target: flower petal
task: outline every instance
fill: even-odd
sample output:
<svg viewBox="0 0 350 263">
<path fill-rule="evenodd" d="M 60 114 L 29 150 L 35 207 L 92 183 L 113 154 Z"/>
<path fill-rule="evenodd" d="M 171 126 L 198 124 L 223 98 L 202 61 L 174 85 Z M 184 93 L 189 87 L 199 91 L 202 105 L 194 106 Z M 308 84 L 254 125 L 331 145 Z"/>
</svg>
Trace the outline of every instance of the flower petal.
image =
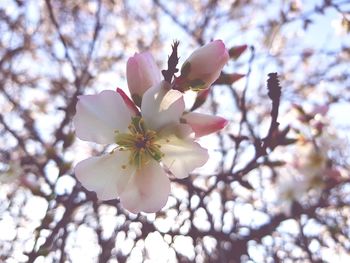
<svg viewBox="0 0 350 263">
<path fill-rule="evenodd" d="M 191 112 L 186 114 L 182 117 L 186 122 L 187 124 L 191 126 L 192 130 L 195 132 L 195 136 L 198 137 L 204 136 L 218 131 L 222 129 L 227 125 L 228 121 L 225 119 L 221 117 L 210 115 L 193 112 Z"/>
<path fill-rule="evenodd" d="M 104 200 L 114 199 L 118 197 L 118 193 L 122 192 L 130 177 L 134 172 L 135 169 L 128 164 L 129 160 L 129 155 L 127 152 L 119 151 L 115 151 L 112 153 L 103 155 L 99 157 L 92 157 L 79 162 L 75 167 L 75 175 L 84 187 L 90 191 L 95 191 L 99 199 Z"/>
<path fill-rule="evenodd" d="M 120 195 L 120 199 L 122 206 L 128 210 L 133 213 L 137 213 L 141 211 L 151 213 L 159 211 L 166 203 L 169 195 L 170 189 L 170 182 L 165 172 L 158 162 L 152 160 L 144 166 L 136 171 L 132 177 L 124 190 Z"/>
<path fill-rule="evenodd" d="M 189 137 L 178 137 L 173 134 L 163 138 L 158 142 L 161 146 L 161 150 L 164 155 L 162 159 L 163 164 L 169 169 L 174 176 L 181 179 L 186 177 L 196 168 L 203 166 L 207 161 L 209 157 L 207 150 L 201 147 L 198 143 L 194 142 L 194 139 Z"/>
<path fill-rule="evenodd" d="M 158 84 L 161 80 L 160 75 L 160 71 L 151 53 L 147 52 L 143 52 L 139 54 L 135 53 L 134 57 L 130 57 L 127 63 L 127 80 L 129 89 L 132 97 L 137 105 L 140 106 L 142 97 L 145 91 L 151 87 Z"/>
<path fill-rule="evenodd" d="M 76 134 L 81 140 L 91 141 L 102 144 L 114 143 L 115 131 L 118 130 L 122 132 L 126 131 L 131 119 L 131 114 L 120 95 L 116 92 L 109 90 L 105 90 L 96 95 L 87 95 L 79 96 L 79 100 L 76 106 L 76 114 L 73 119 L 73 122 L 76 129 Z"/>
<path fill-rule="evenodd" d="M 176 90 L 170 89 L 170 84 L 164 81 L 146 91 L 143 97 L 141 108 L 141 112 L 146 124 L 147 124 L 148 128 L 152 129 L 156 131 L 169 124 L 174 124 L 179 123 L 180 119 L 184 111 L 185 105 L 182 93 Z"/>
</svg>

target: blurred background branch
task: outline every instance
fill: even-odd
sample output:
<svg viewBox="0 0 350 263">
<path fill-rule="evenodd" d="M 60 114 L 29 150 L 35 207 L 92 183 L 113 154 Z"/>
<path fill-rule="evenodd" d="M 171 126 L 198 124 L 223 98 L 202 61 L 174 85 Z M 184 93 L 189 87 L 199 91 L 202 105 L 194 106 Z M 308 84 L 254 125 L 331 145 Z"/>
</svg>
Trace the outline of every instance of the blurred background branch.
<svg viewBox="0 0 350 263">
<path fill-rule="evenodd" d="M 350 99 L 349 79 L 350 41 L 350 1 L 298 1 L 216 0 L 200 1 L 56 0 L 5 0 L 0 3 L 0 175 L 16 175 L 16 181 L 0 183 L 0 262 L 74 262 L 140 262 L 147 259 L 174 262 L 333 262 L 350 258 L 349 161 L 347 144 L 350 124 L 346 117 Z M 171 45 L 175 39 L 180 41 L 177 51 L 181 64 L 194 48 L 216 39 L 222 39 L 228 48 L 240 47 L 242 53 L 234 55 L 213 87 L 196 102 L 203 103 L 201 111 L 214 113 L 230 120 L 224 132 L 203 139 L 201 143 L 210 149 L 210 163 L 184 180 L 172 180 L 172 193 L 165 208 L 156 214 L 130 214 L 121 207 L 118 200 L 98 201 L 95 194 L 84 189 L 74 177 L 74 164 L 88 156 L 108 149 L 76 140 L 71 122 L 78 96 L 82 94 L 94 94 L 105 89 L 126 88 L 125 66 L 128 57 L 139 51 L 151 51 L 162 69 L 166 69 L 167 58 L 171 53 Z M 318 141 L 325 130 L 330 126 L 343 141 L 329 151 L 326 167 L 340 172 L 338 176 L 322 177 L 319 188 L 308 188 L 302 197 L 284 201 L 280 192 L 291 169 L 288 165 L 291 153 L 303 158 L 295 149 L 300 141 L 312 141 L 319 148 Z M 270 72 L 277 72 L 282 88 L 277 126 L 269 134 L 271 105 L 266 82 Z M 327 115 L 314 109 L 327 106 Z M 262 152 L 262 142 L 267 135 L 269 139 Z"/>
</svg>

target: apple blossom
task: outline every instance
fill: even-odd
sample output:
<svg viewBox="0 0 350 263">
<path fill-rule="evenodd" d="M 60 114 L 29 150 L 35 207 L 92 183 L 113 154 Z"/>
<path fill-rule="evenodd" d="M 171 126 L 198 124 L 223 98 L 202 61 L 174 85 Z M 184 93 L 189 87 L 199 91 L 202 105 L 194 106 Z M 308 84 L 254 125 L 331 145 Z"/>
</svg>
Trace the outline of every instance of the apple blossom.
<svg viewBox="0 0 350 263">
<path fill-rule="evenodd" d="M 128 60 L 127 67 L 127 82 L 133 101 L 121 89 L 117 88 L 116 92 L 108 90 L 103 91 L 96 95 L 84 95 L 79 97 L 73 122 L 76 129 L 76 134 L 80 139 L 101 144 L 110 144 L 115 145 L 114 149 L 108 154 L 97 157 L 92 157 L 78 163 L 75 168 L 76 177 L 86 189 L 96 192 L 98 199 L 105 200 L 120 198 L 121 205 L 133 213 L 144 212 L 155 212 L 161 209 L 166 203 L 170 190 L 169 174 L 177 178 L 185 178 L 196 168 L 205 164 L 208 158 L 207 150 L 201 147 L 194 139 L 222 129 L 228 123 L 224 118 L 197 113 L 186 113 L 183 95 L 176 87 L 176 83 L 170 83 L 166 81 L 160 81 L 160 72 L 151 54 L 146 52 L 135 55 Z M 217 40 L 195 51 L 187 61 L 182 73 L 186 73 L 187 82 L 194 88 L 193 83 L 200 81 L 207 87 L 217 79 L 223 66 L 227 61 L 229 56 L 222 41 Z"/>
<path fill-rule="evenodd" d="M 176 90 L 170 89 L 170 84 L 166 82 L 162 82 L 143 93 L 140 116 L 125 103 L 125 99 L 120 93 L 108 90 L 103 91 L 96 95 L 84 95 L 79 97 L 73 122 L 75 126 L 77 135 L 80 139 L 103 144 L 115 144 L 115 148 L 110 153 L 97 157 L 92 157 L 78 163 L 75 168 L 75 175 L 86 189 L 96 192 L 99 199 L 104 200 L 119 198 L 123 207 L 134 213 L 143 212 L 155 212 L 161 209 L 166 203 L 170 190 L 170 183 L 166 170 L 177 178 L 183 178 L 188 176 L 190 172 L 206 163 L 208 156 L 207 151 L 195 142 L 190 125 L 180 123 L 185 107 L 182 93 Z"/>
<path fill-rule="evenodd" d="M 208 44 L 195 50 L 190 56 L 184 63 L 181 69 L 181 75 L 178 81 L 180 85 L 184 85 L 189 87 L 193 90 L 202 90 L 208 88 L 220 75 L 222 69 L 229 59 L 229 54 L 224 44 L 221 40 L 216 40 Z"/>
</svg>

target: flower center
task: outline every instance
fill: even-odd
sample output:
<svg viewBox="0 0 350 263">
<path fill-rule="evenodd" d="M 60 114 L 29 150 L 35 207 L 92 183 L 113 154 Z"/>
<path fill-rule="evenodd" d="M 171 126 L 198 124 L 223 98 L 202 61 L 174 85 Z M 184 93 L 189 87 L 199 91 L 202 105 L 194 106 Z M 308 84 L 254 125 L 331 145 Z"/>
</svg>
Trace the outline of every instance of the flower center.
<svg viewBox="0 0 350 263">
<path fill-rule="evenodd" d="M 324 157 L 319 153 L 313 153 L 310 157 L 310 161 L 311 165 L 317 167 L 322 165 L 324 161 Z"/>
<path fill-rule="evenodd" d="M 155 131 L 147 129 L 143 120 L 141 117 L 137 116 L 138 117 L 133 117 L 131 123 L 128 127 L 130 133 L 120 133 L 116 130 L 116 137 L 115 135 L 116 142 L 119 146 L 120 151 L 126 150 L 130 151 L 130 155 L 129 160 L 130 164 L 136 165 L 139 168 L 146 163 L 151 159 L 158 161 L 160 161 L 164 154 L 160 150 L 160 145 L 156 143 L 157 139 L 157 135 Z"/>
</svg>

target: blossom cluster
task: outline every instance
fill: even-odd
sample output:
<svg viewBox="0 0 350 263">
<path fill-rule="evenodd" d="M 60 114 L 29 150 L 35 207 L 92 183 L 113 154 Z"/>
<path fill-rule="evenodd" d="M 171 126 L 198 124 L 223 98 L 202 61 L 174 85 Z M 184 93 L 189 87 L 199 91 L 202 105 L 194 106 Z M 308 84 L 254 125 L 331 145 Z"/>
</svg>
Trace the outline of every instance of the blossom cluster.
<svg viewBox="0 0 350 263">
<path fill-rule="evenodd" d="M 282 206 L 282 210 L 287 214 L 291 214 L 292 204 L 295 202 L 301 202 L 309 196 L 319 197 L 323 189 L 329 185 L 336 184 L 341 181 L 341 171 L 334 159 L 340 159 L 342 149 L 344 148 L 345 143 L 337 133 L 331 127 L 326 115 L 328 110 L 328 106 L 315 106 L 311 112 L 307 113 L 299 107 L 297 107 L 298 111 L 297 122 L 299 126 L 297 130 L 297 140 L 290 152 L 290 157 L 287 162 L 284 170 L 279 176 L 277 180 L 277 185 L 278 200 Z"/>
<path fill-rule="evenodd" d="M 119 198 L 122 206 L 133 213 L 158 211 L 166 204 L 170 190 L 170 183 L 169 176 L 181 179 L 186 177 L 195 169 L 205 164 L 208 159 L 208 151 L 196 142 L 197 138 L 221 130 L 228 122 L 223 118 L 195 112 L 186 112 L 184 103 L 183 92 L 189 89 L 203 92 L 208 89 L 219 76 L 223 67 L 229 59 L 229 53 L 222 41 L 216 40 L 198 49 L 183 63 L 180 76 L 176 77 L 172 82 L 161 80 L 161 73 L 152 55 L 148 52 L 136 54 L 127 61 L 126 73 L 128 86 L 131 96 L 131 100 L 119 87 L 116 91 L 105 90 L 95 95 L 83 95 L 79 97 L 73 122 L 76 130 L 76 134 L 80 139 L 97 143 L 115 145 L 111 152 L 98 157 L 92 157 L 79 162 L 75 168 L 75 174 L 77 178 L 86 189 L 96 192 L 97 196 L 100 200 L 106 200 Z"/>
</svg>

